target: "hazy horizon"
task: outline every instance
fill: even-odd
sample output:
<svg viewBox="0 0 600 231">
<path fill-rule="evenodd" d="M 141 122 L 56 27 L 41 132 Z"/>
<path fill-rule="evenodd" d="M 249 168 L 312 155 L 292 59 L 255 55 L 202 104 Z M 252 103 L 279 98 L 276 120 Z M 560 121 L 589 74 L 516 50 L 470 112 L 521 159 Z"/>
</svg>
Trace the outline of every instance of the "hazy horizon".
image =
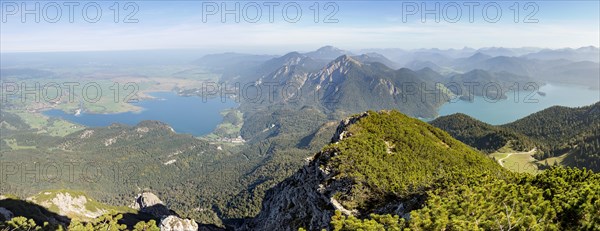
<svg viewBox="0 0 600 231">
<path fill-rule="evenodd" d="M 532 46 L 514 47 L 501 47 L 497 46 L 475 47 L 466 46 L 459 48 L 449 48 L 427 47 L 412 48 L 394 47 L 368 47 L 356 49 L 348 49 L 339 46 L 327 44 L 324 44 L 313 49 L 303 50 L 295 50 L 293 49 L 269 52 L 260 52 L 254 53 L 249 51 L 213 48 L 209 49 L 195 48 L 175 48 L 153 49 L 141 49 L 119 50 L 92 50 L 70 51 L 8 51 L 10 52 L 0 51 L 0 54 L 29 54 L 44 53 L 48 54 L 55 53 L 57 54 L 62 53 L 68 54 L 69 53 L 91 53 L 114 52 L 199 52 L 199 55 L 230 53 L 266 55 L 283 55 L 292 52 L 309 52 L 317 50 L 324 47 L 329 46 L 343 50 L 359 54 L 366 51 L 373 50 L 387 50 L 416 51 L 437 49 L 441 51 L 453 51 L 466 50 L 477 51 L 496 48 L 499 49 L 521 49 L 544 50 L 569 50 L 567 49 L 576 50 L 582 48 L 590 48 L 600 49 L 600 46 L 592 45 L 573 47 L 560 47 L 556 48 L 548 47 L 536 47 Z"/>
</svg>

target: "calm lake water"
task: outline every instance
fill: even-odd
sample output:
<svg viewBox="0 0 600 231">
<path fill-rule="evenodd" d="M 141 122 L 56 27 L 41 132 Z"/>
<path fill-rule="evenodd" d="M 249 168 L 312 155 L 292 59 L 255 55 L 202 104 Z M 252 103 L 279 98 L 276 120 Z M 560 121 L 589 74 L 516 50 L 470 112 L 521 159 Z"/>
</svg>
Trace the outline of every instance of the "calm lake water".
<svg viewBox="0 0 600 231">
<path fill-rule="evenodd" d="M 446 104 L 441 107 L 439 111 L 440 116 L 458 113 L 463 113 L 490 124 L 496 125 L 508 123 L 524 117 L 530 114 L 544 109 L 556 105 L 572 107 L 586 106 L 600 101 L 600 91 L 591 89 L 581 86 L 558 84 L 548 84 L 540 87 L 539 91 L 546 94 L 532 94 L 530 98 L 526 97 L 532 92 L 520 92 L 516 101 L 513 92 L 507 92 L 508 99 L 495 102 L 489 102 L 484 97 L 475 97 L 473 102 L 461 101 Z"/>
<path fill-rule="evenodd" d="M 196 136 L 201 136 L 210 133 L 223 120 L 220 112 L 226 109 L 233 108 L 237 106 L 233 100 L 229 99 L 224 103 L 218 98 L 210 99 L 206 102 L 203 102 L 201 97 L 185 97 L 179 96 L 173 92 L 158 92 L 149 94 L 157 98 L 154 99 L 141 101 L 134 104 L 144 109 L 139 112 L 131 112 L 112 114 L 88 114 L 84 112 L 77 116 L 57 109 L 45 111 L 44 114 L 49 116 L 62 118 L 72 122 L 91 127 L 108 126 L 114 123 L 120 123 L 130 125 L 135 125 L 144 120 L 157 120 L 169 124 L 177 133 L 187 133 Z"/>
</svg>

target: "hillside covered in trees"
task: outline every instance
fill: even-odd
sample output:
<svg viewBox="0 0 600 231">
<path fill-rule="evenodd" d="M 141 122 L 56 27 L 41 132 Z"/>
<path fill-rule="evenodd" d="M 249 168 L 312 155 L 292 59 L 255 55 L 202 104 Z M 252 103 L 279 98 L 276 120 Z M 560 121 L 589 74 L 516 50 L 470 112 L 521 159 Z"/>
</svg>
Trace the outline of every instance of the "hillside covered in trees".
<svg viewBox="0 0 600 231">
<path fill-rule="evenodd" d="M 386 112 L 371 112 L 353 117 L 341 123 L 331 143 L 313 157 L 305 167 L 267 192 L 261 213 L 242 228 L 250 230 L 294 230 L 298 229 L 315 230 L 325 229 L 340 230 L 518 230 L 600 230 L 600 174 L 580 169 L 556 167 L 537 175 L 508 172 L 485 156 L 453 138 L 445 132 L 430 125 L 397 112 Z"/>
<path fill-rule="evenodd" d="M 600 174 L 584 169 L 564 167 L 553 167 L 537 175 L 509 172 L 480 152 L 457 140 L 444 131 L 417 119 L 411 118 L 396 111 L 368 112 L 344 119 L 337 128 L 331 142 L 319 152 L 301 169 L 267 191 L 259 214 L 237 226 L 227 227 L 238 230 L 318 230 L 322 229 L 335 230 L 556 230 L 600 230 Z M 15 211 L 16 218 L 0 222 L 0 228 L 10 230 L 54 230 L 65 228 L 72 230 L 156 230 L 158 222 L 155 218 L 146 218 L 128 208 L 116 213 L 108 213 L 88 221 L 72 220 L 54 212 L 56 207 L 45 208 L 30 201 L 26 202 L 4 197 L 2 204 Z M 126 127 L 112 128 L 120 131 L 137 130 L 140 126 L 161 127 L 161 124 L 144 123 L 135 128 Z M 108 130 L 97 130 L 99 136 L 114 134 Z M 76 140 L 70 140 L 69 147 L 78 147 Z M 585 152 L 588 146 L 578 145 L 579 150 Z M 51 220 L 61 220 L 62 227 Z M 590 139 L 598 138 L 597 133 L 593 133 Z M 107 207 L 94 202 L 94 206 Z M 77 134 L 83 136 L 85 130 Z M 214 231 L 219 227 L 211 226 Z"/>
<path fill-rule="evenodd" d="M 446 131 L 459 140 L 479 150 L 490 153 L 499 149 L 510 143 L 513 149 L 519 151 L 527 151 L 536 148 L 535 159 L 540 160 L 565 155 L 563 165 L 593 170 L 596 172 L 600 171 L 600 139 L 598 133 L 600 129 L 600 102 L 593 105 L 575 108 L 556 106 L 540 111 L 508 124 L 497 126 L 490 125 L 463 114 L 456 114 L 440 117 L 432 121 L 431 124 Z"/>
<path fill-rule="evenodd" d="M 471 230 L 600 230 L 600 174 L 575 168 L 555 167 L 534 176 L 527 174 L 517 174 L 502 178 L 491 175 L 474 175 L 463 182 L 449 182 L 427 192 L 427 198 L 421 208 L 410 212 L 410 219 L 405 219 L 393 214 L 373 214 L 363 219 L 351 215 L 347 217 L 337 210 L 331 221 L 332 230 Z"/>
<path fill-rule="evenodd" d="M 543 152 L 540 157 L 542 158 L 560 155 L 573 148 L 573 145 L 568 145 L 590 135 L 600 128 L 600 102 L 591 105 L 577 108 L 572 108 L 560 106 L 554 106 L 530 115 L 511 123 L 501 126 L 525 135 L 535 140 L 542 145 L 540 148 Z"/>
<path fill-rule="evenodd" d="M 447 132 L 457 139 L 479 150 L 489 153 L 496 151 L 510 143 L 513 149 L 519 151 L 529 151 L 537 145 L 527 137 L 517 132 L 507 129 L 482 122 L 467 115 L 460 113 L 451 115 L 440 117 L 430 122 L 431 124 Z"/>
</svg>

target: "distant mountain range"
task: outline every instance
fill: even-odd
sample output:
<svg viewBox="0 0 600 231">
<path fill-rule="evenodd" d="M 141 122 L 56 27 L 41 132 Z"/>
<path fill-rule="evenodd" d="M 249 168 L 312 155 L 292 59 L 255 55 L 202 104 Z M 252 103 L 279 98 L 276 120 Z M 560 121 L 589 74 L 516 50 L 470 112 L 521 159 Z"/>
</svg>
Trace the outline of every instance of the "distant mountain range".
<svg viewBox="0 0 600 231">
<path fill-rule="evenodd" d="M 431 95 L 429 99 L 420 97 L 425 95 L 425 86 L 436 91 L 435 79 L 421 73 L 406 69 L 393 70 L 378 62 L 362 62 L 351 56 L 343 55 L 316 71 L 307 70 L 304 63 L 283 66 L 273 73 L 257 80 L 257 82 L 264 90 L 269 88 L 264 85 L 268 83 L 277 83 L 275 90 L 272 94 L 278 97 L 274 102 L 277 103 L 300 107 L 307 105 L 317 106 L 333 113 L 340 112 L 347 114 L 355 113 L 369 109 L 397 108 L 412 115 L 425 117 L 435 115 L 436 108 L 443 104 L 445 99 L 449 98 L 448 93 L 440 90 L 439 99 Z M 296 93 L 295 96 L 281 91 L 285 89 L 288 92 Z M 366 55 L 357 58 L 369 61 Z M 247 103 L 253 107 L 256 103 Z M 279 97 L 283 95 L 289 98 Z M 263 92 L 264 95 L 270 92 Z"/>
<path fill-rule="evenodd" d="M 529 84 L 540 86 L 549 82 L 576 83 L 593 88 L 598 85 L 599 64 L 591 61 L 576 61 L 564 59 L 531 59 L 523 55 L 541 51 L 541 49 L 527 48 L 520 49 L 492 48 L 476 50 L 469 49 L 457 50 L 423 49 L 411 51 L 389 50 L 376 50 L 382 53 L 371 52 L 359 55 L 327 45 L 315 51 L 305 53 L 291 52 L 279 57 L 274 57 L 225 53 L 205 56 L 195 63 L 201 66 L 216 71 L 222 70 L 222 82 L 255 83 L 262 89 L 262 95 L 275 95 L 274 103 L 295 107 L 314 106 L 336 113 L 349 114 L 371 109 L 396 108 L 412 116 L 427 117 L 434 117 L 439 106 L 456 96 L 467 101 L 470 96 L 493 96 L 499 99 L 506 97 L 506 92 L 522 88 Z M 583 57 L 598 50 L 593 47 L 569 51 L 575 55 L 581 53 Z M 383 53 L 393 56 L 394 51 L 412 60 L 407 63 L 398 59 L 391 59 Z M 262 101 L 248 103 L 249 107 L 258 107 L 266 102 Z M 438 91 L 437 96 L 426 98 L 429 91 Z M 465 83 L 478 83 L 475 88 L 469 90 Z M 521 56 L 492 56 L 507 53 Z M 450 88 L 449 83 L 458 84 L 462 89 L 456 89 L 456 85 Z M 403 62 L 410 68 L 400 68 Z M 335 101 L 334 105 L 325 101 Z M 222 63 L 228 63 L 225 69 Z M 212 65 L 214 60 L 219 65 Z"/>
<path fill-rule="evenodd" d="M 305 53 L 305 55 L 314 59 L 320 59 L 329 61 L 343 55 L 348 55 L 352 56 L 353 54 L 352 52 L 343 50 L 332 46 L 325 46 L 320 48 L 315 51 Z"/>
<path fill-rule="evenodd" d="M 522 56 L 529 59 L 550 60 L 555 60 L 564 59 L 574 61 L 589 61 L 598 63 L 600 59 L 600 55 L 598 47 L 588 46 L 590 47 L 583 47 L 576 49 L 569 48 L 553 50 L 551 49 L 544 49 L 537 52 L 526 54 Z"/>
<path fill-rule="evenodd" d="M 393 48 L 375 49 L 363 49 L 358 52 L 363 53 L 374 52 L 379 53 L 402 65 L 414 60 L 441 62 L 459 58 L 465 58 L 473 55 L 477 53 L 481 53 L 493 57 L 499 56 L 516 57 L 520 57 L 533 59 L 548 60 L 564 59 L 572 61 L 586 61 L 599 62 L 600 49 L 597 47 L 589 46 L 578 48 L 548 49 L 532 47 L 515 48 L 495 47 L 489 47 L 477 49 L 467 47 L 460 49 L 440 49 L 436 48 L 422 49 L 412 49 L 412 50 Z"/>
<path fill-rule="evenodd" d="M 577 49 L 547 50 L 531 48 L 512 49 L 504 48 L 466 49 L 458 50 L 424 49 L 407 51 L 395 49 L 375 49 L 359 55 L 329 45 L 306 53 L 293 52 L 277 57 L 258 55 L 226 53 L 205 56 L 195 62 L 199 66 L 222 74 L 221 80 L 230 83 L 236 82 L 245 84 L 255 82 L 263 88 L 269 88 L 263 84 L 277 83 L 279 87 L 291 85 L 287 91 L 302 91 L 302 96 L 296 95 L 294 104 L 299 105 L 304 104 L 323 107 L 329 110 L 344 110 L 350 112 L 358 112 L 370 109 L 396 108 L 412 116 L 433 117 L 440 102 L 430 102 L 426 100 L 420 103 L 421 99 L 409 99 L 401 105 L 398 95 L 404 95 L 402 83 L 408 83 L 426 86 L 424 90 L 437 88 L 436 82 L 448 87 L 448 83 L 453 82 L 466 87 L 464 83 L 476 82 L 480 85 L 474 89 L 474 95 L 495 95 L 498 89 L 505 93 L 518 84 L 518 90 L 531 83 L 540 86 L 546 83 L 567 83 L 578 84 L 593 88 L 600 88 L 600 65 L 597 60 L 589 58 L 598 53 L 598 48 L 588 47 Z M 315 102 L 315 94 L 336 98 L 342 103 L 335 105 L 327 105 L 323 102 Z M 468 96 L 465 92 L 451 88 L 442 90 L 460 96 Z M 445 103 L 450 96 L 443 92 L 436 97 Z M 353 97 L 355 92 L 367 93 L 371 96 Z M 364 106 L 363 99 L 371 103 L 375 108 Z M 420 95 L 425 92 L 421 86 L 414 94 Z M 264 94 L 283 95 L 280 90 Z M 422 69 L 427 69 L 428 76 L 420 76 Z M 274 100 L 290 104 L 289 99 Z M 418 112 L 414 107 L 419 104 L 422 110 Z M 498 97 L 504 98 L 506 94 L 499 94 Z M 570 55 L 560 56 L 563 52 Z M 558 60 L 551 57 L 563 57 Z M 409 69 L 397 69 L 405 66 Z M 334 72 L 345 67 L 343 71 Z M 485 86 L 490 83 L 495 86 Z M 309 95 L 313 98 L 305 99 Z"/>
<path fill-rule="evenodd" d="M 536 84 L 537 87 L 544 83 L 538 83 L 533 79 L 526 76 L 518 75 L 503 71 L 501 72 L 493 72 L 476 69 L 465 73 L 452 75 L 444 80 L 450 83 L 457 83 L 463 87 L 459 88 L 450 88 L 453 93 L 461 96 L 462 99 L 467 100 L 473 100 L 472 96 L 484 96 L 489 99 L 498 100 L 506 98 L 507 92 L 514 91 L 516 87 L 518 89 L 522 88 L 528 84 Z M 446 84 L 449 88 L 450 84 Z"/>
</svg>

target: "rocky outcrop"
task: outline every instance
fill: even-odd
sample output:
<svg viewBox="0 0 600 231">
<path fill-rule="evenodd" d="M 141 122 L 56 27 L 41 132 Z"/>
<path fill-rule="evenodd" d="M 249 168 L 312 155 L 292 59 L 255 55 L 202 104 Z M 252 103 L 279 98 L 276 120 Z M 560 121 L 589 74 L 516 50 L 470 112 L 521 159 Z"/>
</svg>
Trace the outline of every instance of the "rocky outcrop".
<svg viewBox="0 0 600 231">
<path fill-rule="evenodd" d="M 198 224 L 192 219 L 188 219 L 180 218 L 176 213 L 171 210 L 154 194 L 150 192 L 143 192 L 137 196 L 135 201 L 130 207 L 140 210 L 142 212 L 150 214 L 155 217 L 160 219 L 160 223 L 158 225 L 162 231 L 183 231 L 198 230 Z"/>
<path fill-rule="evenodd" d="M 365 117 L 369 115 L 369 112 L 365 112 L 358 115 L 351 117 L 345 119 L 341 121 L 337 128 L 335 133 L 332 138 L 331 143 L 336 143 L 347 137 L 352 136 L 350 135 L 353 135 L 348 133 L 346 128 L 351 125 L 359 121 L 360 119 Z"/>
<path fill-rule="evenodd" d="M 73 214 L 77 216 L 84 216 L 90 218 L 95 218 L 107 212 L 107 211 L 99 209 L 93 211 L 85 206 L 88 202 L 88 198 L 83 195 L 75 196 L 77 195 L 70 195 L 70 193 L 57 193 L 53 199 L 52 197 L 51 204 L 47 207 L 51 207 L 52 204 L 58 207 L 59 213 L 65 215 L 69 215 Z"/>
<path fill-rule="evenodd" d="M 301 226 L 311 230 L 319 230 L 326 227 L 333 213 L 334 207 L 330 202 L 330 195 L 325 194 L 325 186 L 321 183 L 326 181 L 328 174 L 324 170 L 319 168 L 319 162 L 331 156 L 331 153 L 319 153 L 318 157 L 289 178 L 267 191 L 262 207 L 261 211 L 258 216 L 247 223 L 241 230 L 298 230 L 293 228 Z M 286 227 L 282 226 L 284 223 Z"/>
<path fill-rule="evenodd" d="M 194 220 L 184 219 L 178 217 L 173 215 L 172 215 L 162 218 L 159 225 L 161 231 L 183 231 L 194 230 L 198 230 L 198 225 Z"/>
<path fill-rule="evenodd" d="M 161 218 L 166 216 L 175 215 L 174 213 L 170 211 L 158 197 L 154 194 L 150 192 L 144 192 L 137 195 L 135 202 L 131 207 L 152 215 L 158 218 Z"/>
<path fill-rule="evenodd" d="M 26 199 L 29 201 L 42 206 L 60 215 L 67 217 L 75 217 L 84 221 L 92 220 L 108 212 L 107 209 L 98 207 L 93 205 L 92 199 L 83 193 L 72 191 L 70 192 L 58 190 L 43 191 Z M 52 221 L 52 223 L 57 223 L 57 221 Z"/>
<path fill-rule="evenodd" d="M 240 229 L 243 230 L 297 230 L 299 226 L 309 230 L 319 230 L 328 228 L 331 217 L 336 209 L 348 214 L 353 214 L 357 211 L 351 211 L 346 209 L 332 197 L 337 192 L 343 192 L 351 190 L 352 182 L 346 179 L 335 179 L 336 172 L 328 167 L 328 161 L 337 154 L 335 150 L 325 150 L 318 153 L 311 159 L 309 163 L 293 175 L 269 190 L 267 192 L 263 201 L 261 212 L 254 218 L 246 222 Z M 341 121 L 332 140 L 332 144 L 352 135 L 348 133 L 346 128 L 369 114 L 363 113 L 361 114 Z"/>
</svg>

